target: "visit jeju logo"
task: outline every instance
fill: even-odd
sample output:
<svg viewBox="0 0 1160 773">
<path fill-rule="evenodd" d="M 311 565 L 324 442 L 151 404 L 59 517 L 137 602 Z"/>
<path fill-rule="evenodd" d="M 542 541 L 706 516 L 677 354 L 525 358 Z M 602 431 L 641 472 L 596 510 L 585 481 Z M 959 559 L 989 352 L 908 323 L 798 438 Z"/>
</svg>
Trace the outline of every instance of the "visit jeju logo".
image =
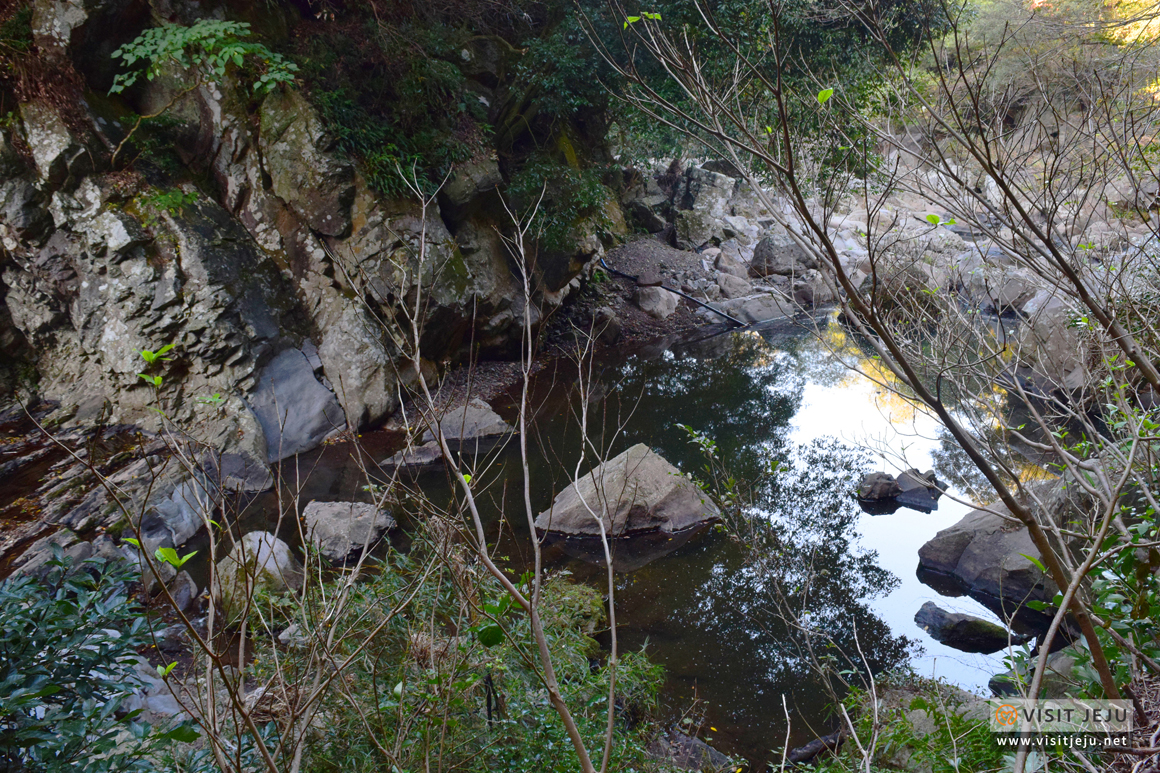
<svg viewBox="0 0 1160 773">
<path fill-rule="evenodd" d="M 1008 704 L 999 705 L 995 710 L 995 721 L 1001 726 L 1014 726 L 1018 720 L 1018 711 L 1015 706 Z"/>
</svg>

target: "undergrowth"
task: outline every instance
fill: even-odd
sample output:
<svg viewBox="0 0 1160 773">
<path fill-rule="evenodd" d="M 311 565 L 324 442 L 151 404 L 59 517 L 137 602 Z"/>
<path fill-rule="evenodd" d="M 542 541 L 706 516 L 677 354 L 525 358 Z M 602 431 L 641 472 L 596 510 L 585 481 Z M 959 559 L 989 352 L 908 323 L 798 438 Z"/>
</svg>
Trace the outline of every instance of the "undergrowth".
<svg viewBox="0 0 1160 773">
<path fill-rule="evenodd" d="M 333 692 L 321 710 L 317 737 L 303 767 L 316 773 L 434 769 L 474 771 L 573 771 L 576 764 L 574 749 L 540 679 L 535 643 L 526 615 L 512 604 L 500 586 L 456 555 L 422 540 L 406 554 L 391 551 L 367 581 L 354 585 L 352 600 L 334 629 L 348 631 L 334 657 L 353 657 L 341 689 Z M 598 592 L 557 575 L 545 582 L 542 612 L 548 643 L 565 698 L 590 749 L 602 749 L 606 718 L 609 671 L 591 634 L 605 625 L 604 603 Z M 618 715 L 610 770 L 627 771 L 654 769 L 646 753 L 662 673 L 641 653 L 625 653 L 616 671 Z M 310 648 L 305 645 L 284 653 L 268 647 L 258 654 L 256 678 L 270 681 L 289 696 L 309 668 Z M 268 622 L 289 625 L 295 604 L 281 604 L 277 597 L 263 597 L 255 606 Z M 416 590 L 413 582 L 433 561 L 440 562 Z M 405 611 L 383 624 L 385 613 L 403 603 Z M 269 713 L 276 720 L 284 707 L 274 700 Z"/>
</svg>

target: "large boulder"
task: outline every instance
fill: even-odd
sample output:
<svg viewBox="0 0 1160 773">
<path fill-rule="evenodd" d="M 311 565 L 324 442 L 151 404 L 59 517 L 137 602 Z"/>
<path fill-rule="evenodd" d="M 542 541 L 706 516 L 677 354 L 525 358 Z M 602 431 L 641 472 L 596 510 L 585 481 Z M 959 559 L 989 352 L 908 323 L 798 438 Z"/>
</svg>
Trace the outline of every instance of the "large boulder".
<svg viewBox="0 0 1160 773">
<path fill-rule="evenodd" d="M 966 652 L 988 654 L 1004 650 L 1010 645 L 1018 645 L 1026 642 L 1027 638 L 1011 634 L 1005 627 L 975 616 L 945 611 L 933 602 L 926 602 L 915 615 L 915 623 L 937 641 L 955 649 Z"/>
<path fill-rule="evenodd" d="M 748 296 L 753 294 L 753 286 L 746 280 L 728 273 L 721 272 L 716 275 L 716 281 L 721 290 L 723 296 L 727 299 L 734 299 Z"/>
<path fill-rule="evenodd" d="M 715 302 L 709 305 L 714 309 L 723 312 L 745 324 L 755 324 L 772 320 L 792 317 L 797 311 L 793 304 L 782 296 L 772 293 L 759 293 L 753 295 Z M 713 322 L 722 322 L 722 317 L 705 308 L 698 308 L 697 314 Z"/>
<path fill-rule="evenodd" d="M 228 555 L 218 562 L 213 579 L 213 595 L 221 605 L 227 616 L 234 616 L 242 611 L 247 600 L 259 589 L 274 593 L 301 589 L 305 579 L 302 565 L 293 554 L 287 543 L 268 532 L 254 531 L 246 534 L 236 543 Z"/>
<path fill-rule="evenodd" d="M 1032 382 L 1047 390 L 1061 389 L 1067 391 L 1078 390 L 1086 384 L 1090 377 L 1086 362 L 1088 348 L 1081 328 L 1073 324 L 1073 320 L 1085 316 L 1063 294 L 1053 288 L 1041 288 L 1031 299 L 1022 305 L 1022 312 L 1028 318 L 1017 331 L 1013 348 L 1019 365 L 1031 378 Z"/>
<path fill-rule="evenodd" d="M 558 494 L 551 508 L 539 515 L 535 523 L 537 530 L 598 538 L 601 534 L 600 517 L 607 535 L 617 537 L 658 531 L 677 533 L 718 519 L 722 516 L 716 505 L 688 478 L 675 467 L 643 444 L 638 444 L 595 468 Z"/>
<path fill-rule="evenodd" d="M 345 418 L 334 394 L 315 378 L 314 370 L 304 353 L 295 349 L 289 349 L 278 355 L 262 372 L 257 389 L 248 401 L 262 427 L 266 440 L 268 462 L 273 463 L 316 447 L 329 435 L 345 426 Z"/>
<path fill-rule="evenodd" d="M 773 235 L 764 238 L 756 245 L 749 268 L 750 276 L 758 278 L 774 275 L 790 275 L 801 274 L 808 270 L 818 268 L 817 262 L 811 255 L 789 236 L 783 235 Z"/>
<path fill-rule="evenodd" d="M 647 287 L 638 287 L 634 296 L 635 303 L 642 311 L 659 320 L 665 319 L 673 314 L 678 306 L 679 296 L 661 287 L 649 286 Z"/>
<path fill-rule="evenodd" d="M 736 179 L 702 167 L 692 167 L 687 170 L 679 204 L 681 210 L 692 210 L 704 213 L 715 220 L 721 220 L 732 214 L 729 205 L 737 184 Z"/>
<path fill-rule="evenodd" d="M 1050 601 L 1059 588 L 1036 566 L 1040 556 L 1025 527 L 1009 519 L 1009 510 L 999 501 L 988 509 L 974 510 L 953 526 L 939 532 L 919 550 L 918 578 L 945 595 L 969 595 L 1006 620 L 1015 615 L 1032 624 L 1042 623 L 1042 615 L 1026 608 L 1026 601 Z"/>
<path fill-rule="evenodd" d="M 395 526 L 395 519 L 372 504 L 351 502 L 328 502 L 314 501 L 307 505 L 303 513 L 307 536 L 316 544 L 321 554 L 333 563 L 342 563 L 352 556 L 357 556 L 377 543 L 387 531 Z"/>
</svg>

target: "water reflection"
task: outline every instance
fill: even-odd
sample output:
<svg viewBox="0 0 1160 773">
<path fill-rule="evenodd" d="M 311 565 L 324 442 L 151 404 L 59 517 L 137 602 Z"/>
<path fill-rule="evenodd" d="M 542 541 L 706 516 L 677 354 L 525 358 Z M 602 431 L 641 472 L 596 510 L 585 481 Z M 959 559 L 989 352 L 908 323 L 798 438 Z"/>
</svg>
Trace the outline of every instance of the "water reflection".
<svg viewBox="0 0 1160 773">
<path fill-rule="evenodd" d="M 852 494 L 874 459 L 862 449 L 870 435 L 890 430 L 881 443 L 918 455 L 911 465 L 928 470 L 939 441 L 936 428 L 907 402 L 850 371 L 828 346 L 873 372 L 875 367 L 836 325 L 823 323 L 816 335 L 786 324 L 683 343 L 667 342 L 597 365 L 588 399 L 590 439 L 612 456 L 641 441 L 683 470 L 701 476 L 704 458 L 680 425 L 687 425 L 716 440 L 720 461 L 750 490 L 752 506 L 733 516 L 728 530 L 710 529 L 676 544 L 618 544 L 617 607 L 621 645 L 646 650 L 667 669 L 666 704 L 675 720 L 693 697 L 700 701 L 716 747 L 758 763 L 785 742 L 784 694 L 789 707 L 793 744 L 801 744 L 837 726 L 825 710 L 828 697 L 811 667 L 807 641 L 787 619 L 827 633 L 840 651 L 853 655 L 860 646 L 872 671 L 899 667 L 916 653 L 910 635 L 942 654 L 914 625 L 911 618 L 929 592 L 916 584 L 917 545 L 962 515 L 962 508 L 919 517 L 880 516 L 869 525 Z M 572 479 L 581 446 L 576 418 L 580 403 L 576 367 L 562 361 L 539 375 L 532 389 L 531 490 L 534 511 L 543 510 Z M 512 445 L 493 454 L 491 473 L 477 472 L 481 504 L 495 534 L 504 523 L 498 554 L 510 557 L 515 570 L 531 559 L 516 448 Z M 301 501 L 358 497 L 359 474 L 332 458 L 340 449 L 331 448 L 301 457 L 304 468 L 318 462 L 319 481 Z M 605 578 L 592 549 L 556 542 L 544 551 L 550 566 L 602 588 Z M 421 477 L 426 494 L 438 503 L 454 496 L 442 472 Z M 515 417 L 518 393 L 493 404 L 508 420 Z M 384 459 L 396 449 L 388 444 L 369 450 L 375 459 Z M 898 440 L 907 424 L 915 437 Z M 588 456 L 580 472 L 593 466 Z"/>
<path fill-rule="evenodd" d="M 847 370 L 822 352 L 816 341 L 795 328 L 776 327 L 721 336 L 607 363 L 598 372 L 603 398 L 589 433 L 606 440 L 621 428 L 609 452 L 615 454 L 637 442 L 646 442 L 679 468 L 699 475 L 705 461 L 681 423 L 715 439 L 722 464 L 750 491 L 752 506 L 732 520 L 728 532 L 712 530 L 662 558 L 617 578 L 617 605 L 622 646 L 646 648 L 670 675 L 665 695 L 674 717 L 694 697 L 701 700 L 716 746 L 757 763 L 785 741 L 784 693 L 790 710 L 793 744 L 834 729 L 825 712 L 828 696 L 811 665 L 812 656 L 798 624 L 823 631 L 841 651 L 856 653 L 855 635 L 872 670 L 902 666 L 912 653 L 912 642 L 892 631 L 870 603 L 899 584 L 896 577 L 879 566 L 876 553 L 858 547 L 859 508 L 851 494 L 869 462 L 863 451 L 834 439 L 797 444 L 790 437 L 807 383 L 840 386 Z M 563 487 L 576 460 L 565 450 L 577 447 L 570 400 L 575 400 L 575 379 L 559 371 L 543 377 L 546 388 L 537 391 L 537 435 L 559 462 L 557 470 L 533 468 L 534 480 L 554 479 L 554 487 Z M 548 553 L 582 580 L 602 584 L 602 570 L 560 551 Z M 782 465 L 778 474 L 769 474 L 772 461 Z"/>
</svg>

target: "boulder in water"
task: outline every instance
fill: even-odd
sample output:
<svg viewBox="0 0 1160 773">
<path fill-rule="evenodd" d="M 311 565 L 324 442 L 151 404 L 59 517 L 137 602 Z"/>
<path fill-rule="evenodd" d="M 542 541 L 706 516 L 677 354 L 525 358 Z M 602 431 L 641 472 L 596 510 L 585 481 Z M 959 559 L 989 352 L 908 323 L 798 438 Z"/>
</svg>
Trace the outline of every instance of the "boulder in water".
<svg viewBox="0 0 1160 773">
<path fill-rule="evenodd" d="M 1026 642 L 1027 638 L 1012 634 L 1004 627 L 981 618 L 966 614 L 947 612 L 932 602 L 926 602 L 916 614 L 914 619 L 917 625 L 938 641 L 948 646 L 965 652 L 989 654 L 1006 649 L 1009 643 L 1017 645 Z"/>
<path fill-rule="evenodd" d="M 939 482 L 933 471 L 922 473 L 912 468 L 895 477 L 883 472 L 876 472 L 865 475 L 858 488 L 858 499 L 863 510 L 873 515 L 894 513 L 901 506 L 928 513 L 937 510 L 943 484 Z"/>
<path fill-rule="evenodd" d="M 386 531 L 396 526 L 394 519 L 374 505 L 367 503 L 345 502 L 325 502 L 315 501 L 308 504 L 302 514 L 309 537 L 316 543 L 321 554 L 334 563 L 342 563 L 350 556 L 358 554 L 377 543 Z"/>
<path fill-rule="evenodd" d="M 466 404 L 448 409 L 438 420 L 438 424 L 451 450 L 462 452 L 478 452 L 488 450 L 501 440 L 513 432 L 512 427 L 508 424 L 485 402 L 479 399 L 472 399 Z M 435 441 L 437 436 L 428 428 L 422 439 L 425 444 Z"/>
<path fill-rule="evenodd" d="M 862 500 L 873 501 L 893 498 L 903 491 L 892 475 L 882 472 L 874 472 L 865 476 L 859 485 L 858 492 L 858 498 Z"/>
<path fill-rule="evenodd" d="M 638 444 L 590 471 L 557 495 L 551 508 L 538 516 L 535 525 L 540 531 L 595 537 L 601 535 L 600 518 L 607 534 L 616 537 L 659 531 L 674 533 L 720 519 L 721 513 L 709 497 L 675 467 L 643 444 Z"/>
</svg>

